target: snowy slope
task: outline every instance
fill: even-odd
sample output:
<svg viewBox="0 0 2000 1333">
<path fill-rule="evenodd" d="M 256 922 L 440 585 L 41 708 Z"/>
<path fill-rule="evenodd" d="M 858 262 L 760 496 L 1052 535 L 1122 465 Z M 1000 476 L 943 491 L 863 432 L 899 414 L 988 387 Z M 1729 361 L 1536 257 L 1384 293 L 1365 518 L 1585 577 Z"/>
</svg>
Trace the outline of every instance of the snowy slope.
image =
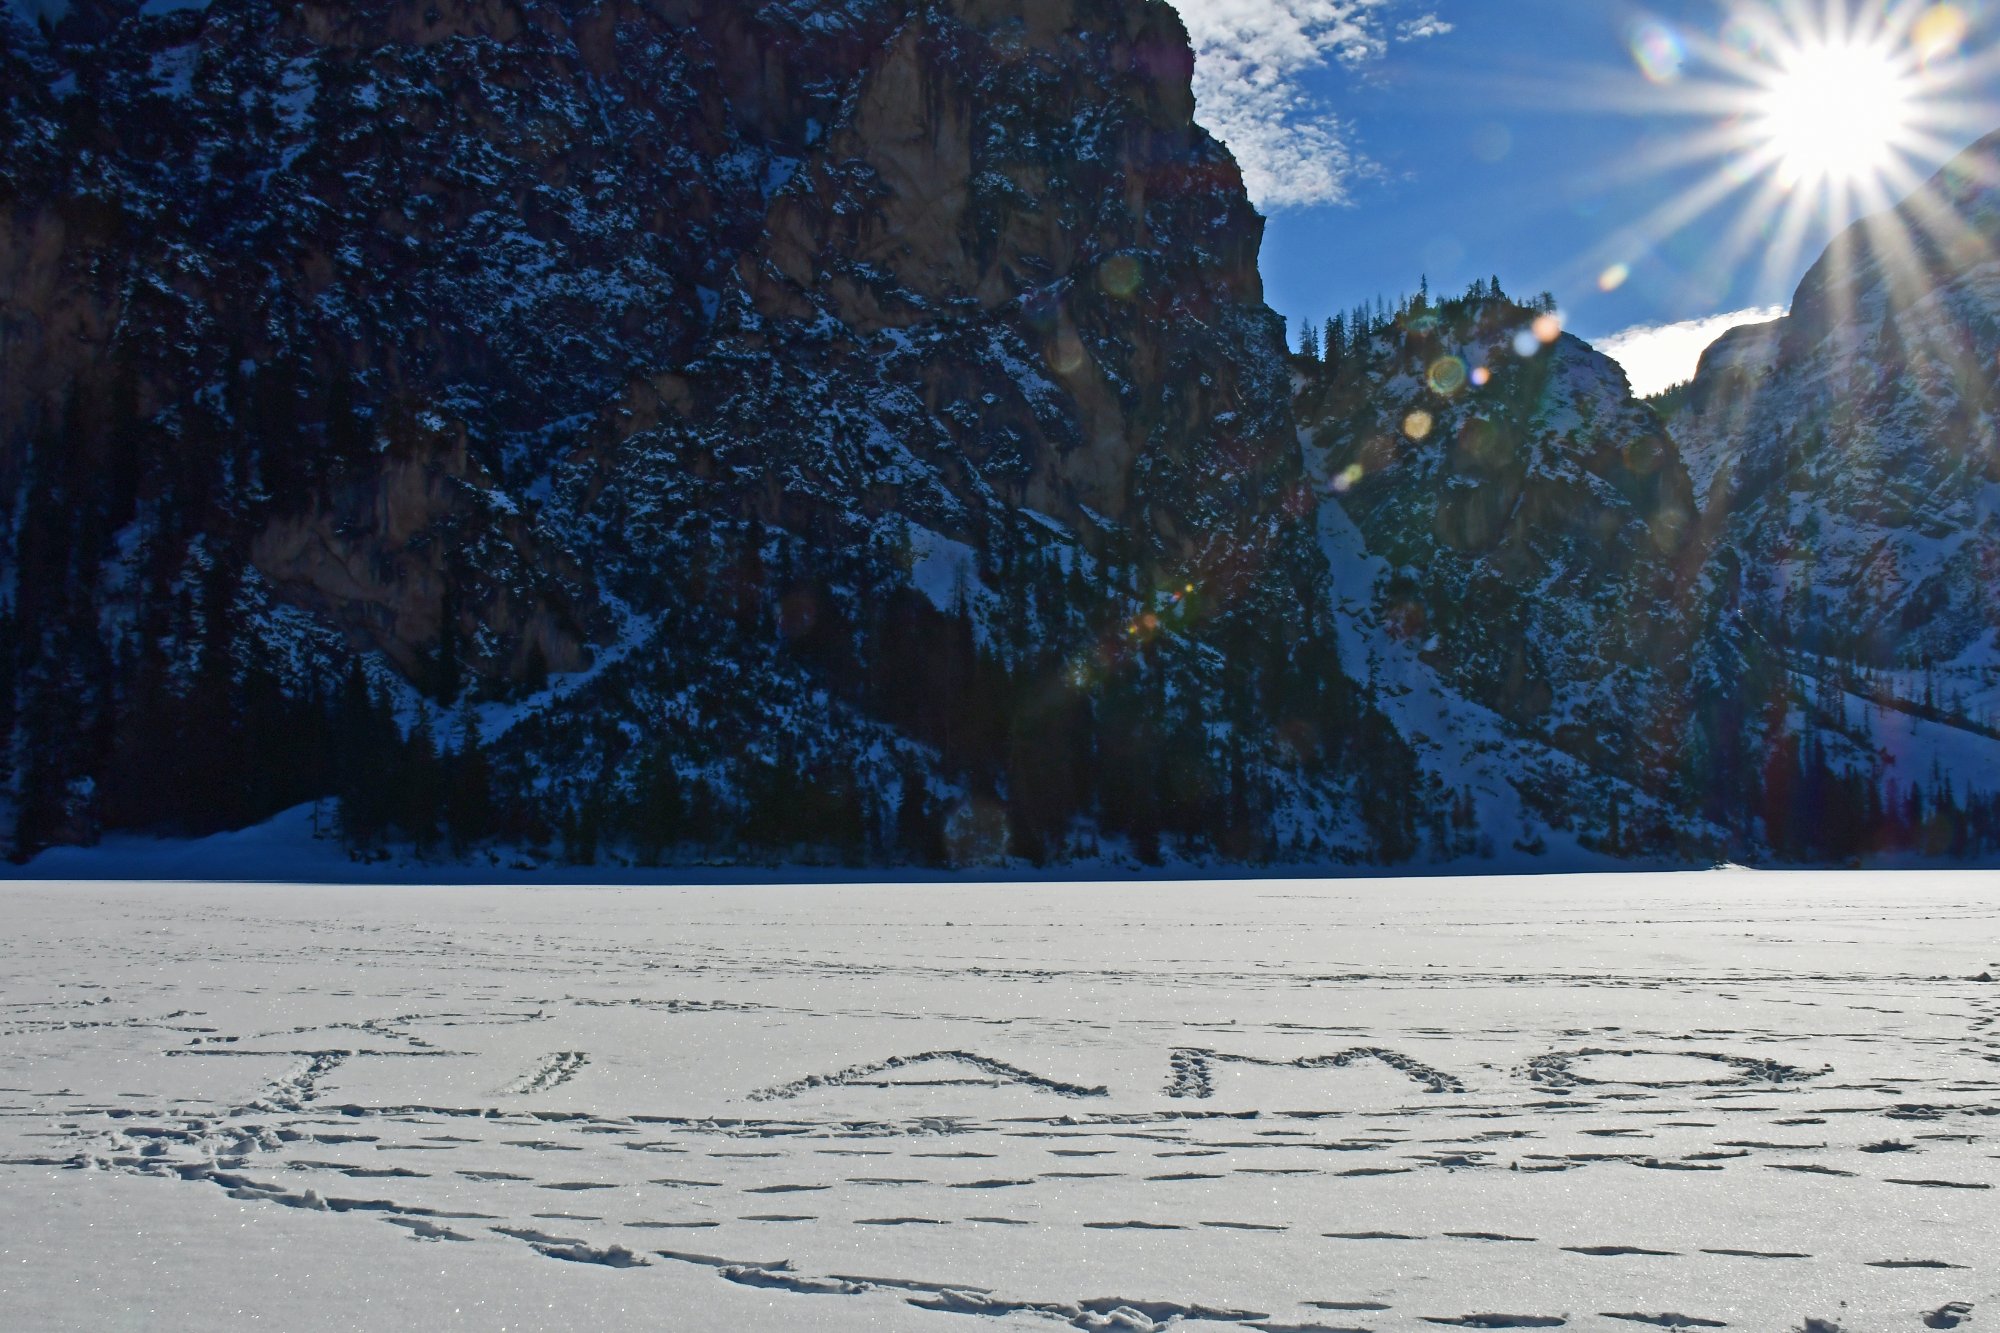
<svg viewBox="0 0 2000 1333">
<path fill-rule="evenodd" d="M 1971 147 L 1895 210 L 1861 221 L 1835 241 L 1802 282 L 1786 319 L 1730 333 L 1707 352 L 1674 429 L 1696 477 L 1705 526 L 1741 570 L 1742 591 L 1768 619 L 1784 621 L 1794 642 L 1880 668 L 1911 669 L 1981 650 L 2000 627 L 2000 427 L 1996 427 L 1993 368 L 2000 346 L 2000 134 Z"/>
<path fill-rule="evenodd" d="M 979 0 L 795 0 L 761 6 L 365 5 L 344 19 L 261 0 L 225 0 L 189 13 L 116 8 L 6 50 L 0 258 L 11 338 L 0 350 L 0 583 L 29 588 L 0 632 L 19 759 L 6 773 L 20 854 L 131 829 L 206 833 L 333 790 L 384 807 L 353 840 L 429 842 L 451 818 L 436 782 L 461 775 L 457 839 L 576 859 L 957 861 L 1086 857 L 1127 842 L 1149 859 L 1401 859 L 1406 809 L 1364 825 L 1349 684 L 1340 672 L 1290 424 L 1280 323 L 1262 302 L 1256 217 L 1229 154 L 1195 122 L 1187 35 L 1169 6 L 1100 0 L 1066 9 Z M 101 225 L 70 225 L 77 196 Z"/>
<path fill-rule="evenodd" d="M 4 886 L 9 965 L 0 976 L 0 1326 L 48 1331 L 266 1323 L 279 1328 L 938 1329 L 1044 1330 L 1561 1328 L 1608 1333 L 1640 1327 L 1913 1331 L 2000 1309 L 1990 1239 L 2000 1227 L 1992 1100 L 1999 1005 L 1990 877 L 1729 874 L 1206 886 L 641 890 Z"/>
<path fill-rule="evenodd" d="M 1568 789 L 1566 801 L 1578 801 L 1581 790 L 1594 787 L 1613 792 L 1634 811 L 1651 804 L 1638 790 L 1593 772 L 1584 763 L 1520 732 L 1491 710 L 1469 700 L 1448 685 L 1425 657 L 1421 638 L 1389 629 L 1384 612 L 1392 570 L 1385 559 L 1372 554 L 1338 498 L 1334 452 L 1316 447 L 1310 430 L 1301 430 L 1301 445 L 1319 494 L 1318 519 L 1321 546 L 1332 569 L 1343 658 L 1354 673 L 1377 687 L 1380 705 L 1414 747 L 1424 767 L 1448 793 L 1469 795 L 1476 817 L 1471 837 L 1445 850 L 1439 859 L 1531 868 L 1544 858 L 1569 870 L 1614 858 L 1579 844 L 1576 826 L 1554 827 L 1548 801 L 1535 808 L 1523 799 L 1523 783 Z"/>
</svg>

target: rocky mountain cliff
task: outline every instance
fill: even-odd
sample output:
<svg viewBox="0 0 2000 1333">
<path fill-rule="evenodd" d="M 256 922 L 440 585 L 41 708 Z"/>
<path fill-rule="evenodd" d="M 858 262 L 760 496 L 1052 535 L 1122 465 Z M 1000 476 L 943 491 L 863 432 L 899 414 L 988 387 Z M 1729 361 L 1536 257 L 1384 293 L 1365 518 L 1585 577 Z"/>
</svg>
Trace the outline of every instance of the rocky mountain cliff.
<svg viewBox="0 0 2000 1333">
<path fill-rule="evenodd" d="M 1402 628 L 1463 693 L 1519 727 L 1614 771 L 1640 773 L 1657 767 L 1673 745 L 1673 665 L 1687 624 L 1676 595 L 1695 517 L 1692 489 L 1674 443 L 1607 358 L 1505 297 L 1478 290 L 1461 300 L 1420 302 L 1337 350 L 1330 372 L 1313 377 L 1298 396 L 1299 420 L 1325 455 L 1323 470 L 1371 552 L 1390 562 L 1392 581 L 1382 590 Z"/>
<path fill-rule="evenodd" d="M 2000 845 L 1995 669 L 1993 150 L 1985 144 L 1895 216 L 1858 227 L 1808 279 L 1790 319 L 1724 340 L 1670 424 L 1633 398 L 1617 367 L 1493 283 L 1342 322 L 1314 356 L 1291 355 L 1257 278 L 1262 229 L 1229 153 L 1196 124 L 1186 32 L 1163 0 L 431 0 L 349 4 L 76 0 L 0 9 L 0 738 L 16 855 L 121 830 L 200 834 L 318 799 L 354 851 L 655 863 L 701 859 L 974 865 L 1078 859 L 1301 864 L 1606 857 L 1842 859 L 1902 849 L 1955 857 Z"/>
<path fill-rule="evenodd" d="M 1835 822 L 1879 831 L 1869 837 L 1938 854 L 1962 853 L 1986 836 L 1987 801 L 2000 775 L 2000 434 L 1996 434 L 1994 386 L 2000 351 L 2000 134 L 1976 143 L 1895 210 L 1863 220 L 1838 237 L 1800 283 L 1788 317 L 1730 332 L 1709 349 L 1671 424 L 1697 484 L 1705 562 L 1693 604 L 1707 608 L 1694 662 L 1700 690 L 1689 755 L 1715 815 L 1742 824 L 1766 792 L 1761 833 L 1771 844 L 1794 852 L 1852 841 L 1806 831 L 1816 802 L 1840 808 Z"/>
<path fill-rule="evenodd" d="M 1975 145 L 1896 210 L 1864 220 L 1839 237 L 1801 283 L 1786 319 L 1733 331 L 1707 352 L 1676 424 L 1703 487 L 1704 508 L 1728 557 L 1720 577 L 1790 644 L 1864 666 L 1907 669 L 1963 659 L 1995 660 L 2000 616 L 2000 435 L 1995 387 L 2000 348 L 2000 134 Z"/>
<path fill-rule="evenodd" d="M 1343 671 L 1287 399 L 1282 328 L 1263 305 L 1256 266 L 1261 230 L 1230 156 L 1192 121 L 1191 52 L 1173 9 L 1151 0 L 798 0 L 754 7 L 683 0 L 173 7 L 100 0 L 7 29 L 0 176 L 0 370 L 14 583 L 7 684 L 23 850 L 116 827 L 218 827 L 332 785 L 357 832 L 505 838 L 594 856 L 597 846 L 918 859 L 1064 855 L 1109 839 L 1140 854 L 1402 856 L 1427 799 L 1396 735 Z"/>
<path fill-rule="evenodd" d="M 1623 854 L 1696 856 L 1727 841 L 1724 830 L 1687 817 L 1675 785 L 1689 712 L 1688 648 L 1698 623 L 1685 598 L 1700 558 L 1691 485 L 1677 447 L 1653 412 L 1634 399 L 1620 369 L 1601 354 L 1565 332 L 1549 307 L 1510 300 L 1494 281 L 1447 300 L 1422 293 L 1390 315 L 1363 312 L 1330 325 L 1322 355 L 1301 360 L 1295 405 L 1310 465 L 1322 483 L 1323 525 L 1348 613 L 1371 630 L 1359 644 L 1370 674 L 1384 672 L 1424 703 L 1405 723 L 1444 785 L 1458 792 L 1488 848 L 1501 835 L 1528 845 L 1571 839 Z"/>
<path fill-rule="evenodd" d="M 1963 856 L 1992 839 L 2000 774 L 2000 665 L 1994 629 L 2000 587 L 1992 368 L 2000 359 L 1995 223 L 2000 137 L 1976 145 L 1897 211 L 1857 224 L 1808 273 L 1787 319 L 1732 331 L 1707 352 L 1695 382 L 1653 410 L 1635 401 L 1616 366 L 1560 329 L 1545 311 L 1504 300 L 1495 284 L 1329 324 L 1324 348 L 1300 359 L 1295 407 L 1327 492 L 1325 530 L 1349 614 L 1371 632 L 1369 662 L 1386 661 L 1417 702 L 1387 705 L 1447 788 L 1461 787 L 1489 831 L 1546 824 L 1603 848 L 1686 857 L 1708 847 L 1746 858 L 1842 860 L 1900 851 Z"/>
</svg>

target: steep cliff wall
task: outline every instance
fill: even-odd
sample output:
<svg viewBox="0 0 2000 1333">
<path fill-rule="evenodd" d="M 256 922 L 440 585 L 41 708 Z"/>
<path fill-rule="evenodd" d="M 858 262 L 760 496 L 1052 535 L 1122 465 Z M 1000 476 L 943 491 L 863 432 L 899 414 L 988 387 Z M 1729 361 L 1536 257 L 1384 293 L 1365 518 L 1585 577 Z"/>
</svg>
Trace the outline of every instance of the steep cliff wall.
<svg viewBox="0 0 2000 1333">
<path fill-rule="evenodd" d="M 1678 669 L 1694 617 L 1681 594 L 1695 560 L 1692 489 L 1676 448 L 1653 413 L 1633 399 L 1621 371 L 1600 353 L 1554 328 L 1553 319 L 1483 288 L 1464 298 L 1416 304 L 1394 321 L 1358 331 L 1330 365 L 1308 368 L 1297 405 L 1331 495 L 1390 573 L 1380 587 L 1361 591 L 1452 688 L 1531 738 L 1656 793 L 1663 792 L 1678 750 L 1684 680 Z"/>
<path fill-rule="evenodd" d="M 1706 354 L 1676 429 L 1707 483 L 1702 499 L 1707 524 L 1729 557 L 1722 575 L 1766 628 L 1809 650 L 1881 669 L 1993 657 L 2000 607 L 2000 444 L 1995 386 L 2000 347 L 2000 135 L 1973 146 L 1897 210 L 1861 222 L 1840 237 L 1800 283 L 1789 317 L 1726 337 Z"/>
<path fill-rule="evenodd" d="M 133 661 L 176 708 L 202 697 L 192 676 L 255 659 L 322 699 L 352 652 L 367 652 L 431 699 L 531 697 L 537 706 L 480 723 L 532 837 L 584 815 L 616 821 L 663 772 L 706 792 L 718 834 L 783 844 L 797 782 L 834 784 L 832 815 L 794 820 L 805 845 L 905 806 L 911 829 L 1000 809 L 1006 836 L 1048 855 L 1104 830 L 1151 848 L 1163 834 L 1240 855 L 1318 846 L 1326 855 L 1403 854 L 1426 794 L 1399 774 L 1361 799 L 1364 705 L 1334 653 L 1325 571 L 1291 423 L 1281 327 L 1263 304 L 1256 266 L 1262 228 L 1229 155 L 1194 123 L 1189 44 L 1174 10 L 1157 0 L 798 0 L 768 5 L 510 0 L 286 6 L 238 0 L 156 15 L 104 0 L 39 33 L 12 27 L 4 51 L 12 127 L 0 144 L 1 480 L 25 500 L 9 536 L 23 580 L 96 590 L 23 603 L 15 677 L 33 715 L 87 669 L 67 732 L 140 716 Z M 117 739 L 43 762 L 85 806 Z M 313 649 L 266 642 L 307 624 Z"/>
</svg>

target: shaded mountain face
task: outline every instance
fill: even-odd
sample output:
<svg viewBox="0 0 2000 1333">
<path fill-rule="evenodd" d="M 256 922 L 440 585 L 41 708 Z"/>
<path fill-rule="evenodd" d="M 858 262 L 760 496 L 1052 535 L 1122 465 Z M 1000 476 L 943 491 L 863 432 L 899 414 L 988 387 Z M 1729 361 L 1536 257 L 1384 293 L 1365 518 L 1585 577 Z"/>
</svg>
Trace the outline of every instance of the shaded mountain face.
<svg viewBox="0 0 2000 1333">
<path fill-rule="evenodd" d="M 1860 222 L 1839 237 L 1801 283 L 1788 318 L 1730 333 L 1707 352 L 1675 426 L 1701 487 L 1705 521 L 1718 547 L 1717 579 L 1771 633 L 1806 650 L 1880 669 L 1995 658 L 2000 609 L 2000 441 L 1995 393 L 2000 348 L 2000 135 L 1969 149 L 1897 210 Z"/>
<path fill-rule="evenodd" d="M 1186 33 L 1160 0 L 655 0 L 149 4 L 79 0 L 0 15 L 0 719 L 18 853 L 119 828 L 212 831 L 332 793 L 350 843 L 525 847 L 577 859 L 746 858 L 973 864 L 1122 853 L 1325 863 L 1566 851 L 1807 856 L 2000 843 L 2000 805 L 1897 787 L 1921 752 L 1984 773 L 1963 716 L 1913 748 L 1813 662 L 1812 644 L 1878 662 L 1992 653 L 1992 148 L 1982 147 L 1896 216 L 1858 229 L 1808 280 L 1792 318 L 1717 345 L 1670 436 L 1608 361 L 1487 285 L 1343 330 L 1328 361 L 1289 357 L 1256 275 L 1262 228 L 1229 155 L 1194 123 Z"/>
<path fill-rule="evenodd" d="M 259 568 L 284 600 L 310 607 L 414 676 L 451 602 L 480 675 L 517 679 L 537 653 L 558 671 L 587 663 L 591 592 L 516 514 L 537 477 L 570 446 L 563 426 L 601 407 L 633 372 L 677 364 L 700 348 L 738 253 L 760 234 L 769 200 L 894 19 L 883 6 L 686 6 L 482 4 L 269 5 L 249 0 L 138 18 L 135 5 L 75 6 L 45 43 L 16 28 L 6 59 L 10 109 L 0 266 L 10 317 L 0 360 L 0 480 L 18 485 L 34 435 L 56 433 L 67 404 L 78 405 L 72 430 L 107 452 L 133 419 L 156 425 L 164 440 L 143 450 L 140 492 L 205 489 L 193 502 L 239 510 Z M 193 483 L 160 475 L 173 469 L 227 474 Z"/>
<path fill-rule="evenodd" d="M 1264 307 L 1255 265 L 1262 230 L 1231 159 L 1192 119 L 1191 54 L 1177 16 L 1156 0 L 802 0 L 768 4 L 508 1 L 284 5 L 234 0 L 160 14 L 104 0 L 5 35 L 0 183 L 0 482 L 23 499 L 6 520 L 17 591 L 7 635 L 26 843 L 112 825 L 214 825 L 380 764 L 395 745 L 348 663 L 385 664 L 406 701 L 487 700 L 455 726 L 493 746 L 479 777 L 520 838 L 703 834 L 766 845 L 1062 850 L 1085 829 L 1255 853 L 1313 846 L 1329 855 L 1400 854 L 1424 795 L 1395 764 L 1400 744 L 1351 688 L 1332 646 L 1324 564 L 1289 413 L 1281 327 Z M 274 718 L 333 717 L 285 782 L 252 780 L 272 739 L 239 719 L 249 690 Z M 162 762 L 189 793 L 229 786 L 215 813 L 120 788 Z M 233 746 L 199 773 L 168 757 L 211 730 Z"/>
<path fill-rule="evenodd" d="M 1415 302 L 1396 317 L 1344 334 L 1324 365 L 1306 363 L 1296 401 L 1299 419 L 1336 503 L 1388 569 L 1376 587 L 1357 592 L 1457 693 L 1503 718 L 1513 730 L 1624 778 L 1657 786 L 1676 753 L 1684 682 L 1677 669 L 1692 620 L 1681 594 L 1693 553 L 1693 492 L 1677 449 L 1653 413 L 1633 398 L 1621 370 L 1601 354 L 1481 283 L 1463 299 Z"/>
<path fill-rule="evenodd" d="M 1463 299 L 1407 302 L 1395 312 L 1331 326 L 1326 357 L 1298 357 L 1295 403 L 1357 672 L 1386 684 L 1387 706 L 1429 770 L 1490 840 L 1520 829 L 1516 847 L 1566 836 L 1614 852 L 1846 861 L 1882 852 L 1965 855 L 2000 835 L 2000 710 L 2000 477 L 1992 403 L 2000 336 L 1999 137 L 1974 147 L 1901 208 L 1843 235 L 1806 277 L 1787 319 L 1732 331 L 1707 352 L 1696 380 L 1655 415 L 1609 361 L 1480 282 Z"/>
<path fill-rule="evenodd" d="M 1191 64 L 1177 19 L 1164 4 L 932 5 L 913 11 L 856 76 L 823 142 L 792 164 L 755 240 L 736 255 L 699 354 L 634 386 L 625 408 L 608 418 L 571 510 L 620 530 L 637 596 L 654 569 L 652 514 L 684 508 L 689 494 L 817 535 L 835 549 L 865 542 L 880 516 L 894 510 L 927 529 L 984 550 L 1031 511 L 1100 556 L 1114 548 L 1239 609 L 1287 557 L 1283 507 L 1299 481 L 1286 434 L 1278 334 L 1262 304 L 1256 261 L 1261 229 L 1230 158 L 1192 123 Z"/>
</svg>

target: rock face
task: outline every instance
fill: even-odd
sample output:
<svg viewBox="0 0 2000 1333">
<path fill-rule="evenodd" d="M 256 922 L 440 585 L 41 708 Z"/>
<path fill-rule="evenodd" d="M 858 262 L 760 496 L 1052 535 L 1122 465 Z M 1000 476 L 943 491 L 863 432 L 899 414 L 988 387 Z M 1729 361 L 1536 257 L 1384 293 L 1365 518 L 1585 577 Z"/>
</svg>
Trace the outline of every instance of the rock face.
<svg viewBox="0 0 2000 1333">
<path fill-rule="evenodd" d="M 332 794 L 349 840 L 641 861 L 701 857 L 977 864 L 1097 855 L 1330 864 L 1586 850 L 1615 854 L 1851 856 L 1856 828 L 1887 848 L 2000 846 L 2000 802 L 1906 788 L 1872 704 L 1811 663 L 1952 663 L 2000 691 L 1994 640 L 1994 147 L 1984 144 L 1893 218 L 1862 226 L 1807 280 L 1792 318 L 1719 344 L 1669 435 L 1608 361 L 1486 285 L 1350 329 L 1331 364 L 1289 356 L 1257 278 L 1262 229 L 1231 156 L 1195 123 L 1187 36 L 1162 0 L 370 0 L 354 3 L 48 1 L 0 8 L 0 764 L 19 854 L 121 828 L 209 831 Z M 1980 705 L 1930 695 L 1922 716 L 1960 750 Z"/>
<path fill-rule="evenodd" d="M 1345 334 L 1326 365 L 1306 363 L 1296 400 L 1299 419 L 1328 495 L 1385 567 L 1372 588 L 1346 590 L 1461 698 L 1498 716 L 1509 734 L 1579 760 L 1586 768 L 1663 796 L 1679 748 L 1685 680 L 1678 669 L 1693 620 L 1681 594 L 1695 560 L 1693 492 L 1678 451 L 1653 412 L 1633 399 L 1622 372 L 1604 356 L 1481 283 L 1463 298 L 1412 303 L 1396 316 Z M 1575 779 L 1544 785 L 1527 766 L 1515 775 L 1547 818 L 1587 796 Z"/>
<path fill-rule="evenodd" d="M 1271 519 L 1299 479 L 1284 437 L 1279 334 L 1263 306 L 1256 262 L 1261 231 L 1230 158 L 1193 123 L 1186 38 L 1165 4 L 964 4 L 917 6 L 855 77 L 842 114 L 803 155 L 722 286 L 708 342 L 666 380 L 641 387 L 637 416 L 616 418 L 592 483 L 624 506 L 681 471 L 667 461 L 696 449 L 726 478 L 748 445 L 761 517 L 824 525 L 871 519 L 890 506 L 973 546 L 1024 508 L 1054 519 L 1094 550 L 1131 537 L 1165 565 L 1231 580 L 1217 595 L 1247 596 L 1234 567 L 1261 565 Z M 1234 563 L 1204 569 L 1224 540 Z"/>
<path fill-rule="evenodd" d="M 1703 612 L 1691 659 L 1696 685 L 1684 771 L 1697 775 L 1696 796 L 1716 818 L 1751 831 L 1782 855 L 1854 857 L 1878 846 L 1961 856 L 1989 835 L 2000 731 L 2000 443 L 1994 389 L 2000 341 L 2000 135 L 1973 146 L 1896 210 L 1860 222 L 1837 239 L 1801 283 L 1787 318 L 1730 333 L 1707 351 L 1673 426 L 1699 485 L 1704 570 L 1691 602 Z"/>
<path fill-rule="evenodd" d="M 1410 789 L 1357 809 L 1338 774 L 1360 764 L 1355 702 L 1333 647 L 1325 579 L 1287 409 L 1281 327 L 1263 306 L 1256 262 L 1262 224 L 1246 203 L 1234 162 L 1191 120 L 1191 60 L 1178 19 L 1165 4 L 929 3 L 903 13 L 771 200 L 761 236 L 738 254 L 699 354 L 633 386 L 556 478 L 544 522 L 570 546 L 595 549 L 604 588 L 640 615 L 650 650 L 608 669 L 587 695 L 636 699 L 654 728 L 703 762 L 846 774 L 909 791 L 883 769 L 915 762 L 870 731 L 880 721 L 938 750 L 971 793 L 1005 794 L 1018 844 L 1050 847 L 1081 812 L 1148 845 L 1162 829 L 1229 826 L 1229 844 L 1332 849 L 1357 817 L 1381 847 L 1401 846 L 1423 793 Z M 582 790 L 630 744 L 581 707 L 516 741 L 555 758 L 556 780 Z M 828 722 L 774 744 L 759 722 L 814 686 L 792 676 L 803 659 L 831 686 Z M 779 605 L 775 638 L 797 650 L 767 660 L 749 609 L 719 609 L 713 588 L 767 582 Z M 941 637 L 941 617 L 966 621 L 970 638 Z M 737 693 L 715 699 L 713 682 L 733 673 Z M 1242 718 L 1243 735 L 1214 730 L 1223 715 Z"/>
<path fill-rule="evenodd" d="M 395 671 L 433 691 L 444 687 L 437 673 L 456 669 L 493 680 L 521 680 L 538 673 L 579 671 L 589 666 L 583 611 L 591 594 L 574 559 L 550 550 L 518 507 L 468 453 L 464 431 L 417 426 L 405 446 L 386 451 L 373 475 L 330 488 L 305 510 L 275 514 L 258 529 L 249 551 L 252 565 L 281 597 L 344 631 L 352 642 L 376 645 Z M 468 624 L 477 628 L 472 643 L 455 642 Z"/>
<path fill-rule="evenodd" d="M 273 420 L 287 475 L 249 502 L 267 511 L 338 506 L 326 493 L 371 473 L 393 419 L 444 421 L 479 473 L 510 492 L 529 488 L 569 444 L 561 425 L 597 409 L 634 373 L 676 365 L 701 345 L 741 248 L 759 234 L 769 198 L 892 20 L 883 6 L 598 5 L 488 3 L 277 5 L 240 0 L 139 17 L 136 3 L 74 7 L 46 42 L 15 26 L 4 57 L 10 103 L 0 267 L 7 319 L 0 366 L 0 482 L 18 486 L 30 434 L 59 418 L 65 401 L 129 375 L 143 416 L 164 420 L 178 450 L 244 424 L 239 398 L 258 398 Z M 393 614 L 365 618 L 358 641 L 406 663 L 437 647 L 437 593 L 418 578 Z M 466 536 L 457 564 L 499 541 L 522 572 L 549 561 L 527 525 L 445 524 Z M 502 639 L 475 671 L 517 677 L 523 636 L 507 614 L 479 621 L 481 599 L 464 597 L 465 631 Z M 564 660 L 582 660 L 584 635 L 562 615 L 537 613 L 535 635 Z M 358 416 L 356 447 L 322 437 L 340 395 Z M 537 586 L 516 591 L 543 606 L 564 600 L 564 590 Z M 409 524 L 428 528 L 446 520 L 448 505 Z M 304 600 L 339 599 L 308 578 Z M 298 569 L 267 570 L 289 587 Z"/>
<path fill-rule="evenodd" d="M 296 700 L 327 699 L 353 655 L 392 669 L 404 697 L 533 700 L 460 727 L 493 743 L 494 785 L 519 837 L 627 837 L 655 789 L 691 792 L 711 847 L 841 844 L 877 856 L 952 841 L 1055 855 L 1115 834 L 1148 855 L 1163 835 L 1230 854 L 1402 855 L 1426 796 L 1393 767 L 1399 744 L 1351 688 L 1334 651 L 1326 579 L 1288 409 L 1281 326 L 1263 305 L 1256 266 L 1261 230 L 1230 156 L 1194 123 L 1186 33 L 1158 0 L 610 0 L 584 5 L 501 0 L 284 5 L 228 0 L 151 15 L 133 0 L 95 0 L 49 23 L 5 25 L 0 177 L 0 485 L 25 499 L 6 529 L 21 583 L 85 590 L 16 606 L 8 690 L 23 718 L 62 717 L 20 742 L 21 785 L 66 792 L 31 819 L 58 831 L 159 819 L 94 807 L 162 710 L 197 733 L 196 706 L 267 672 Z M 1391 790 L 1364 780 L 1363 748 L 1390 759 Z"/>
<path fill-rule="evenodd" d="M 1705 522 L 1728 557 L 1724 579 L 1764 628 L 1807 651 L 1874 668 L 1917 668 L 1928 663 L 1994 661 L 2000 609 L 2000 443 L 1995 389 L 2000 337 L 2000 135 L 1975 145 L 1896 210 L 1859 223 L 1836 240 L 1798 289 L 1788 318 L 1731 333 L 1707 352 L 1675 429 L 1703 481 Z"/>
</svg>

